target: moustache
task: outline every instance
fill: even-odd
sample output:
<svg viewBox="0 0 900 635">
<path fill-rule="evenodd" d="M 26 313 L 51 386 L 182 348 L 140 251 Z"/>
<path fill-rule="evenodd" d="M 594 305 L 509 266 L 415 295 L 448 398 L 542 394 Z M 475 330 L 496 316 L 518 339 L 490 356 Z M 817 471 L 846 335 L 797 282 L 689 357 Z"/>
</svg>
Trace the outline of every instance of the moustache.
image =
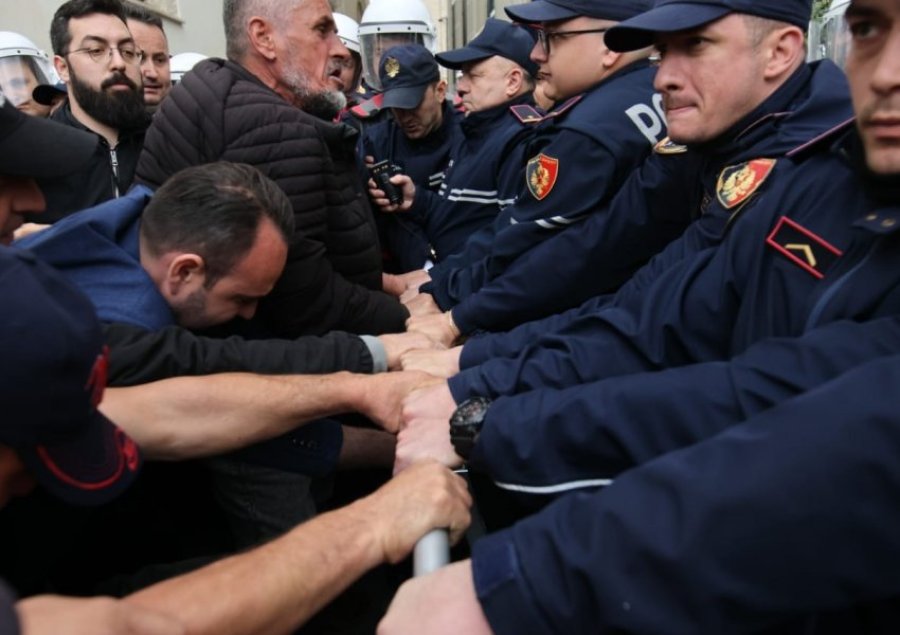
<svg viewBox="0 0 900 635">
<path fill-rule="evenodd" d="M 124 74 L 120 72 L 116 72 L 102 82 L 100 88 L 105 90 L 115 85 L 124 85 L 133 91 L 137 91 L 137 85 L 129 78 Z"/>
<path fill-rule="evenodd" d="M 858 111 L 857 118 L 862 124 L 875 120 L 895 120 L 900 119 L 900 99 L 891 98 L 879 99 L 866 105 Z"/>
</svg>

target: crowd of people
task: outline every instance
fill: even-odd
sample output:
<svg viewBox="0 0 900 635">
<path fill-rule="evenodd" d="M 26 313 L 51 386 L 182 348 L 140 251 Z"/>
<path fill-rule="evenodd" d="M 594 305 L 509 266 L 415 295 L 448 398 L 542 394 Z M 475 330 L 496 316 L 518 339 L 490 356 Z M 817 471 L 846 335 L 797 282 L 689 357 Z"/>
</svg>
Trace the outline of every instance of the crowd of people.
<svg viewBox="0 0 900 635">
<path fill-rule="evenodd" d="M 812 0 L 537 0 L 509 6 L 460 48 L 436 52 L 434 24 L 419 0 L 372 0 L 358 23 L 321 0 L 223 0 L 226 58 L 204 58 L 175 73 L 161 19 L 120 0 L 66 0 L 49 24 L 52 58 L 15 30 L 0 33 L 0 387 L 0 632 L 4 635 L 325 633 L 438 634 L 605 633 L 891 633 L 900 628 L 898 416 L 891 387 L 900 382 L 900 251 L 894 252 L 900 223 L 900 0 L 850 0 L 845 18 L 851 45 L 845 66 L 805 59 Z M 408 559 L 418 540 L 445 529 L 455 562 L 411 579 Z"/>
</svg>

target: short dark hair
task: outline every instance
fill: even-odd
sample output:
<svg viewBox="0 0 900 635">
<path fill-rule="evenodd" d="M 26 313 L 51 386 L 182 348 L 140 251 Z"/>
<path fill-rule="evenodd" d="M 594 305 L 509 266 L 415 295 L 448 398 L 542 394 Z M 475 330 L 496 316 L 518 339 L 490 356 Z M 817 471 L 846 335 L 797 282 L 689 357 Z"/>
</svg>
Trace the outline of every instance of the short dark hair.
<svg viewBox="0 0 900 635">
<path fill-rule="evenodd" d="M 165 34 L 162 19 L 144 8 L 129 4 L 123 6 L 125 15 L 128 20 L 133 20 L 151 26 L 158 28 Z"/>
<path fill-rule="evenodd" d="M 251 165 L 225 162 L 217 162 L 190 167 L 174 174 L 156 192 L 142 214 L 140 234 L 143 246 L 156 256 L 172 251 L 196 253 L 204 259 L 206 270 L 206 287 L 210 286 L 230 272 L 254 244 L 262 220 L 267 217 L 273 222 L 288 244 L 294 231 L 293 209 L 287 196 L 277 184 Z"/>
<path fill-rule="evenodd" d="M 123 23 L 128 23 L 122 0 L 70 0 L 59 7 L 55 13 L 51 23 L 50 36 L 54 54 L 63 56 L 68 52 L 68 48 L 71 43 L 71 35 L 68 28 L 69 21 L 74 18 L 78 18 L 94 14 L 112 15 L 121 19 Z"/>
</svg>

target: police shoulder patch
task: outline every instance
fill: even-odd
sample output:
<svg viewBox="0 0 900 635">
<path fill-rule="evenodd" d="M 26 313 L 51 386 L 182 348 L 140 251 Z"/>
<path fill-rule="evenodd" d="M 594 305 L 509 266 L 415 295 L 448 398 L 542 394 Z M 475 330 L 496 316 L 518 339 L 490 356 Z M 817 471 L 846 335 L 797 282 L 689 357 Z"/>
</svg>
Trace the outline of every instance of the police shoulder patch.
<svg viewBox="0 0 900 635">
<path fill-rule="evenodd" d="M 526 168 L 526 184 L 529 191 L 538 201 L 542 200 L 548 196 L 553 189 L 556 183 L 559 171 L 559 160 L 542 153 L 528 161 Z"/>
<path fill-rule="evenodd" d="M 654 152 L 661 155 L 671 155 L 682 154 L 688 151 L 687 146 L 675 143 L 668 136 L 654 146 Z"/>
<path fill-rule="evenodd" d="M 522 124 L 532 124 L 541 122 L 543 119 L 543 115 L 533 106 L 526 104 L 518 104 L 509 107 L 511 112 Z"/>
<path fill-rule="evenodd" d="M 769 236 L 766 241 L 767 245 L 784 256 L 790 261 L 818 279 L 824 278 L 827 270 L 835 261 L 844 254 L 841 250 L 789 218 L 783 215 Z"/>
<path fill-rule="evenodd" d="M 750 161 L 739 165 L 726 167 L 720 174 L 717 186 L 717 198 L 720 204 L 726 209 L 731 209 L 748 200 L 766 180 L 771 173 L 777 162 L 775 159 L 767 159 L 763 158 Z"/>
</svg>

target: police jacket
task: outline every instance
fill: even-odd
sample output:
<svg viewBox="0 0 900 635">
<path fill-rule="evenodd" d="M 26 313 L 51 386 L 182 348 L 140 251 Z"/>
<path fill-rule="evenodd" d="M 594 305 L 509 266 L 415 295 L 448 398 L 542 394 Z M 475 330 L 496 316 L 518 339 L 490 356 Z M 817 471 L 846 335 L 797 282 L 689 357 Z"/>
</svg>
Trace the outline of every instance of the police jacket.
<svg viewBox="0 0 900 635">
<path fill-rule="evenodd" d="M 296 233 L 292 239 L 286 269 L 272 294 L 261 305 L 258 318 L 279 337 L 324 333 L 334 329 L 374 333 L 402 330 L 408 313 L 397 301 L 382 292 L 380 253 L 373 218 L 351 157 L 354 138 L 345 134 L 348 128 L 321 121 L 288 103 L 238 64 L 221 60 L 206 60 L 176 86 L 154 117 L 137 170 L 139 181 L 158 187 L 172 174 L 188 166 L 219 160 L 249 163 L 263 171 L 287 192 L 295 212 Z"/>
<path fill-rule="evenodd" d="M 452 263 L 481 255 L 492 241 L 495 232 L 493 226 L 504 210 L 514 203 L 521 188 L 521 176 L 528 141 L 532 133 L 532 127 L 539 117 L 529 93 L 508 102 L 483 111 L 470 113 L 461 123 L 462 141 L 454 148 L 445 179 L 436 195 L 428 191 L 418 192 L 410 214 L 422 224 L 431 248 L 430 260 L 441 263 L 449 258 Z"/>
<path fill-rule="evenodd" d="M 670 143 L 661 143 L 645 163 L 628 179 L 604 213 L 591 215 L 576 231 L 561 232 L 534 249 L 527 259 L 516 260 L 497 283 L 479 293 L 479 302 L 472 310 L 462 305 L 452 312 L 458 326 L 461 318 L 468 329 L 499 330 L 510 328 L 522 322 L 562 311 L 601 294 L 612 292 L 627 280 L 626 293 L 634 293 L 677 260 L 719 242 L 728 219 L 754 204 L 755 192 L 720 203 L 716 195 L 720 177 L 750 169 L 764 187 L 767 165 L 853 116 L 848 91 L 843 72 L 829 61 L 801 67 L 770 97 L 714 141 L 687 149 Z M 661 249 L 649 266 L 638 268 Z"/>
<path fill-rule="evenodd" d="M 473 262 L 437 267 L 431 272 L 432 281 L 423 287 L 444 310 L 457 305 L 501 275 L 509 264 L 560 230 L 577 224 L 601 208 L 615 193 L 627 177 L 644 159 L 663 130 L 662 118 L 656 113 L 652 85 L 654 70 L 644 61 L 629 65 L 598 84 L 583 95 L 570 100 L 549 114 L 525 152 L 528 158 L 518 190 L 522 193 L 506 213 L 487 254 Z M 653 125 L 648 125 L 648 117 L 652 117 Z"/>
<path fill-rule="evenodd" d="M 133 182 L 137 163 L 142 149 L 146 127 L 149 123 L 149 118 L 133 128 L 120 130 L 117 147 L 111 148 L 105 138 L 82 125 L 73 115 L 68 102 L 50 117 L 54 120 L 64 125 L 89 132 L 97 138 L 97 145 L 93 155 L 83 168 L 63 177 L 51 179 L 39 179 L 38 184 L 46 199 L 46 212 L 26 216 L 30 222 L 53 223 L 70 214 L 125 194 Z M 60 148 L 60 159 L 66 161 L 65 148 Z"/>
<path fill-rule="evenodd" d="M 570 494 L 510 529 L 490 535 L 474 544 L 472 561 L 476 594 L 495 634 L 664 633 L 674 635 L 706 633 L 893 633 L 900 627 L 897 610 L 884 600 L 900 596 L 900 545 L 895 536 L 900 520 L 900 471 L 895 455 L 900 436 L 894 395 L 900 378 L 900 359 L 896 356 L 870 363 L 711 438 L 661 456 L 623 474 L 601 492 Z"/>
<path fill-rule="evenodd" d="M 417 188 L 437 191 L 443 182 L 452 151 L 461 138 L 460 114 L 452 108 L 451 102 L 444 100 L 441 126 L 423 139 L 409 139 L 392 117 L 366 128 L 361 140 L 360 161 L 366 156 L 372 156 L 376 162 L 387 160 L 412 179 Z M 386 267 L 398 273 L 404 273 L 421 267 L 431 257 L 424 229 L 420 220 L 404 213 L 380 213 L 376 216 L 386 253 Z"/>
<path fill-rule="evenodd" d="M 568 375 L 568 388 L 539 390 L 499 400 L 490 407 L 480 442 L 493 477 L 527 486 L 568 483 L 589 478 L 608 478 L 655 455 L 704 438 L 866 362 L 896 352 L 900 343 L 900 284 L 896 227 L 900 222 L 900 190 L 882 197 L 883 188 L 870 186 L 833 153 L 819 153 L 791 171 L 792 178 L 775 180 L 753 213 L 738 217 L 722 244 L 683 262 L 662 276 L 636 301 L 597 313 L 597 328 L 585 333 L 577 351 L 559 346 L 560 356 L 546 355 L 523 365 L 517 391 L 548 384 L 535 364 L 555 366 L 548 374 Z M 834 152 L 860 153 L 854 132 Z M 602 361 L 591 368 L 583 363 L 588 355 Z M 577 358 L 565 371 L 565 352 Z M 516 434 L 525 426 L 529 435 Z"/>
</svg>

